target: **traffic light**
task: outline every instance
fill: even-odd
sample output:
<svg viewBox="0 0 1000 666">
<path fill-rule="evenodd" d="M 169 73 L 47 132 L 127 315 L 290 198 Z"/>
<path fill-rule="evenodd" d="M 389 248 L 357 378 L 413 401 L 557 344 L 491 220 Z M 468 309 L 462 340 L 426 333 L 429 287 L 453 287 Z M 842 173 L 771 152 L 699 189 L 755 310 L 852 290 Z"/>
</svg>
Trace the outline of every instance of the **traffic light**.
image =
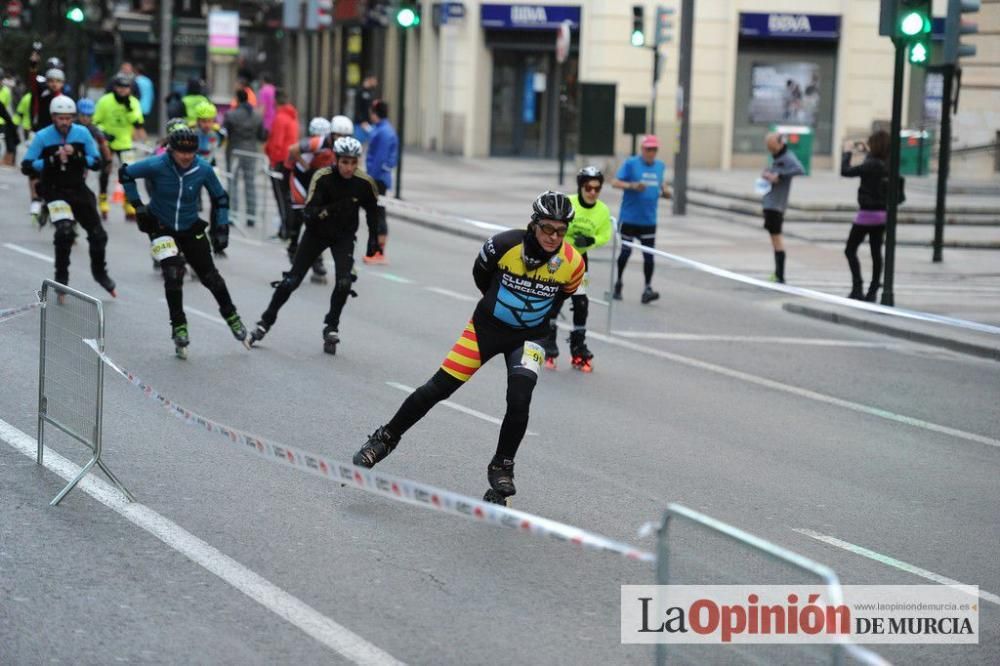
<svg viewBox="0 0 1000 666">
<path fill-rule="evenodd" d="M 77 4 L 71 4 L 68 8 L 64 18 L 73 23 L 82 24 L 86 18 L 84 10 Z"/>
<path fill-rule="evenodd" d="M 977 23 L 961 21 L 961 15 L 967 13 L 978 12 L 980 8 L 980 0 L 948 0 L 947 12 L 945 22 L 945 29 L 943 53 L 943 60 L 945 64 L 957 64 L 959 57 L 971 57 L 976 55 L 976 46 L 971 44 L 962 44 L 959 37 L 963 34 L 974 34 L 978 32 Z"/>
<path fill-rule="evenodd" d="M 402 4 L 396 13 L 395 18 L 397 25 L 403 29 L 407 29 L 419 26 L 421 20 L 419 6 L 408 4 Z"/>
<path fill-rule="evenodd" d="M 644 26 L 644 7 L 641 5 L 633 5 L 632 9 L 633 19 L 633 25 L 630 39 L 632 46 L 641 47 L 645 45 Z"/>
<path fill-rule="evenodd" d="M 672 38 L 671 32 L 673 28 L 672 17 L 675 9 L 661 6 L 658 6 L 656 17 L 655 44 L 658 46 L 670 42 Z"/>
<path fill-rule="evenodd" d="M 911 64 L 917 66 L 926 66 L 930 62 L 931 16 L 931 0 L 900 0 L 896 18 L 896 36 L 908 46 L 908 59 Z"/>
</svg>

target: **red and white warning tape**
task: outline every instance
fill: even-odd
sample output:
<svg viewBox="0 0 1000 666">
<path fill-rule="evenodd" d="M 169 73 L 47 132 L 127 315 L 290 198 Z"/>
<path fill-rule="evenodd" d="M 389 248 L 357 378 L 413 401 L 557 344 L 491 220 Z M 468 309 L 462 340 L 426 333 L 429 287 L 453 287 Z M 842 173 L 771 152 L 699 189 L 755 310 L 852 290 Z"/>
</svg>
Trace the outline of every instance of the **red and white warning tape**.
<svg viewBox="0 0 1000 666">
<path fill-rule="evenodd" d="M 294 447 L 273 443 L 217 422 L 196 413 L 169 399 L 137 376 L 123 368 L 98 348 L 94 340 L 84 340 L 100 357 L 105 364 L 175 416 L 189 424 L 224 437 L 242 450 L 284 467 L 288 467 L 394 500 L 538 536 L 548 537 L 587 549 L 615 553 L 636 561 L 655 562 L 654 554 L 579 528 L 542 517 L 473 498 L 425 484 L 335 460 Z"/>
<path fill-rule="evenodd" d="M 13 308 L 0 309 L 0 321 L 15 317 L 42 306 L 42 302 L 36 301 L 37 302 Z"/>
</svg>

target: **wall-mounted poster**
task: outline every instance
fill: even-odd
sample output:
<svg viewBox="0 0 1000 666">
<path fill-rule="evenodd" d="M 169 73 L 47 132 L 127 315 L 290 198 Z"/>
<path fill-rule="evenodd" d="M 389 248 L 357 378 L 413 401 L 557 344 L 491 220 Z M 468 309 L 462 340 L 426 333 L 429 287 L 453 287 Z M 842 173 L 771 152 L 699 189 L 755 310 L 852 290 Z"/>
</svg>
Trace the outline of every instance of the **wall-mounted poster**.
<svg viewBox="0 0 1000 666">
<path fill-rule="evenodd" d="M 755 124 L 788 123 L 815 126 L 820 97 L 820 84 L 819 65 L 802 61 L 777 64 L 753 64 L 751 71 L 751 92 L 748 111 L 750 122 Z"/>
</svg>

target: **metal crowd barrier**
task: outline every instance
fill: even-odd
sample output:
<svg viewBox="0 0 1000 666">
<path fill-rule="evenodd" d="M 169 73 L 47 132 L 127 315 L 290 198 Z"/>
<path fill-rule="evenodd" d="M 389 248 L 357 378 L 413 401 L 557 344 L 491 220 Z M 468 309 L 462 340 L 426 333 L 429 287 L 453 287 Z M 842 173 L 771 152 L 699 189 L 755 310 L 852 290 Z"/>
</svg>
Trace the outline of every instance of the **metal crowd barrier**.
<svg viewBox="0 0 1000 666">
<path fill-rule="evenodd" d="M 843 596 L 838 575 L 829 567 L 716 519 L 676 503 L 670 503 L 667 508 L 658 529 L 656 555 L 656 581 L 658 585 L 669 585 L 671 578 L 671 559 L 669 555 L 669 529 L 672 522 L 683 520 L 705 533 L 723 537 L 744 547 L 749 554 L 763 554 L 772 560 L 819 579 L 828 587 L 830 604 L 842 604 Z M 844 643 L 830 646 L 829 663 L 839 666 L 850 664 L 863 664 L 867 666 L 881 666 L 889 663 L 875 653 L 858 645 Z M 655 664 L 663 666 L 667 663 L 668 644 L 658 643 L 655 647 Z M 748 572 L 734 573 L 745 581 Z M 754 660 L 752 654 L 746 654 L 743 659 Z M 703 556 L 698 559 L 707 568 Z M 797 646 L 780 646 L 790 648 Z M 703 580 L 703 584 L 710 584 Z"/>
<path fill-rule="evenodd" d="M 230 220 L 243 235 L 263 240 L 276 236 L 280 226 L 279 212 L 274 197 L 271 174 L 268 157 L 263 153 L 240 150 L 232 150 L 233 162 L 226 161 L 226 170 L 219 170 L 230 198 Z M 241 163 L 252 163 L 250 181 L 254 191 L 254 211 L 249 212 L 245 175 L 242 171 Z"/>
<path fill-rule="evenodd" d="M 51 502 L 52 506 L 58 505 L 94 465 L 98 466 L 130 501 L 135 499 L 101 459 L 104 363 L 83 341 L 92 338 L 103 351 L 105 327 L 102 301 L 93 297 L 48 279 L 43 282 L 40 294 L 41 305 L 37 457 L 37 464 L 43 464 L 45 424 L 49 424 L 87 446 L 94 454 L 79 473 Z M 49 300 L 54 291 L 55 299 Z"/>
</svg>

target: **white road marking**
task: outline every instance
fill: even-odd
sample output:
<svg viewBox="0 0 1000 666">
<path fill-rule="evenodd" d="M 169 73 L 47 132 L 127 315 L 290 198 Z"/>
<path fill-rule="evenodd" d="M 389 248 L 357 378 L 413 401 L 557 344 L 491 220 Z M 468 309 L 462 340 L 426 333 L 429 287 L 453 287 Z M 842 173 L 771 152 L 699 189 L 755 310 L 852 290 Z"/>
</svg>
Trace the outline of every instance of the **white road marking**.
<svg viewBox="0 0 1000 666">
<path fill-rule="evenodd" d="M 845 400 L 817 392 L 674 353 L 641 345 L 630 341 L 594 332 L 588 330 L 588 337 L 615 346 L 671 361 L 681 364 L 819 402 L 829 404 L 891 421 L 973 442 L 1000 448 L 1000 440 L 910 417 L 882 409 Z M 561 329 L 570 330 L 568 326 L 560 324 Z"/>
<path fill-rule="evenodd" d="M 244 244 L 251 245 L 257 247 L 262 247 L 266 244 L 260 241 L 236 235 L 231 237 L 231 241 L 236 241 Z"/>
<path fill-rule="evenodd" d="M 966 584 L 944 576 L 849 542 L 808 529 L 800 528 L 792 528 L 793 531 L 825 543 L 862 556 L 895 568 L 944 585 L 953 586 L 965 586 Z M 1000 605 L 1000 596 L 984 590 L 980 589 L 977 594 L 983 600 Z"/>
<path fill-rule="evenodd" d="M 423 288 L 426 290 L 463 301 L 475 302 L 479 300 L 477 297 L 442 288 L 429 286 Z"/>
<path fill-rule="evenodd" d="M 675 333 L 634 331 L 612 331 L 616 335 L 636 339 L 654 339 L 676 341 L 736 342 L 765 343 L 776 343 L 786 345 L 824 346 L 841 347 L 882 348 L 900 346 L 896 344 L 878 342 L 856 341 L 833 339 L 781 337 L 769 336 L 745 336 Z"/>
<path fill-rule="evenodd" d="M 460 412 L 483 420 L 498 426 L 502 424 L 502 420 L 484 413 L 447 400 L 437 403 Z M 407 393 L 411 393 L 417 389 L 400 383 L 387 381 L 386 384 L 392 387 Z M 538 436 L 538 433 L 529 430 L 526 434 L 530 436 Z"/>
<path fill-rule="evenodd" d="M 12 243 L 4 243 L 4 247 L 5 247 L 16 252 L 54 264 L 54 258 L 34 251 Z"/>
<path fill-rule="evenodd" d="M 143 504 L 128 502 L 115 487 L 91 473 L 79 483 L 77 488 L 196 563 L 305 633 L 350 661 L 360 664 L 398 664 L 402 663 L 386 652 L 324 615 L 256 573 Z M 5 421 L 0 420 L 0 438 L 16 450 L 34 460 L 37 450 L 37 441 Z M 75 477 L 81 468 L 47 447 L 45 451 L 45 467 L 67 481 Z"/>
<path fill-rule="evenodd" d="M 184 306 L 184 312 L 192 314 L 215 324 L 228 328 L 228 324 L 221 318 L 221 315 L 215 315 L 207 313 L 198 309 L 193 308 L 189 306 Z M 166 304 L 167 302 L 165 298 L 161 298 L 159 302 Z"/>
<path fill-rule="evenodd" d="M 377 271 L 367 271 L 366 269 L 365 274 L 376 276 L 386 280 L 403 284 L 414 284 L 413 280 L 396 275 L 392 273 Z"/>
</svg>

